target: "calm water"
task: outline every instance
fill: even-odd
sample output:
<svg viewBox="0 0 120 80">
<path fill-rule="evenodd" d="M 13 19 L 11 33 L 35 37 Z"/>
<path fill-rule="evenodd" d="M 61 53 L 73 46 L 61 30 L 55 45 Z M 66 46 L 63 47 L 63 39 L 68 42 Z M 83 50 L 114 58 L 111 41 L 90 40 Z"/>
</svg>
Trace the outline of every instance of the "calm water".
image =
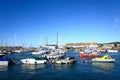
<svg viewBox="0 0 120 80">
<path fill-rule="evenodd" d="M 81 58 L 80 60 L 79 53 L 75 52 L 67 52 L 66 56 L 77 56 L 78 58 L 78 62 L 75 64 L 65 64 L 61 65 L 51 64 L 47 63 L 49 64 L 32 65 L 21 64 L 20 61 L 21 58 L 25 58 L 30 56 L 32 54 L 26 53 L 28 54 L 22 53 L 24 54 L 12 54 L 7 56 L 9 56 L 18 64 L 7 66 L 9 67 L 4 66 L 0 66 L 0 80 L 9 80 L 7 79 L 14 80 L 120 80 L 120 52 L 118 53 L 110 53 L 111 57 L 116 58 L 116 62 L 114 63 L 94 63 L 90 62 L 84 63 Z M 104 54 L 106 53 L 101 53 Z"/>
</svg>

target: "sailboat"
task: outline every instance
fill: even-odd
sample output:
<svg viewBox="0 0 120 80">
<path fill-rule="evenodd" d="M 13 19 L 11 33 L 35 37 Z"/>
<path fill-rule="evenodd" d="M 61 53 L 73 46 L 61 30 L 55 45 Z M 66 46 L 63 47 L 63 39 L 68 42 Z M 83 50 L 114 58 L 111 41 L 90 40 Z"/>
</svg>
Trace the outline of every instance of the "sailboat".
<svg viewBox="0 0 120 80">
<path fill-rule="evenodd" d="M 59 42 L 58 37 L 58 33 L 57 31 L 57 36 L 56 49 L 52 50 L 51 50 L 50 54 L 46 55 L 47 59 L 53 59 L 60 58 L 64 57 L 66 51 L 62 48 L 59 48 Z"/>
<path fill-rule="evenodd" d="M 7 49 L 7 43 L 5 37 L 6 39 L 5 35 L 4 35 L 1 45 L 0 55 L 1 54 L 8 54 Z"/>
</svg>

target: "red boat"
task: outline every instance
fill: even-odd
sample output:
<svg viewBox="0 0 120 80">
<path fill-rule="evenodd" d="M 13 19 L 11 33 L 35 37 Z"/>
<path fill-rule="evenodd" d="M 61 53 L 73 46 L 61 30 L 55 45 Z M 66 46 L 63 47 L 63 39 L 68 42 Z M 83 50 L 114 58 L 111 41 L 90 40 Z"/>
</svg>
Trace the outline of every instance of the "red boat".
<svg viewBox="0 0 120 80">
<path fill-rule="evenodd" d="M 80 57 L 83 58 L 94 58 L 99 56 L 99 53 L 80 53 Z"/>
</svg>

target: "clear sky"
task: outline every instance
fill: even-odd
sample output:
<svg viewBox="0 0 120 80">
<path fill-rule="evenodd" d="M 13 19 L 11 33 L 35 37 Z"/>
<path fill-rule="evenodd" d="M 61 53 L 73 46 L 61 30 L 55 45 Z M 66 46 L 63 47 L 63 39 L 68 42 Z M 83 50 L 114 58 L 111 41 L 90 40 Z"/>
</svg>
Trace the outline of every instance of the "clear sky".
<svg viewBox="0 0 120 80">
<path fill-rule="evenodd" d="M 56 44 L 56 36 L 58 31 L 59 37 L 59 44 L 63 44 L 71 42 L 96 42 L 100 43 L 109 42 L 120 41 L 120 0 L 0 0 L 0 43 L 6 43 L 9 45 L 15 45 L 27 43 L 25 44 L 35 46 L 46 44 L 45 43 L 48 38 L 48 43 L 51 44 Z M 5 42 L 4 42 L 3 41 L 3 36 L 5 36 Z"/>
</svg>

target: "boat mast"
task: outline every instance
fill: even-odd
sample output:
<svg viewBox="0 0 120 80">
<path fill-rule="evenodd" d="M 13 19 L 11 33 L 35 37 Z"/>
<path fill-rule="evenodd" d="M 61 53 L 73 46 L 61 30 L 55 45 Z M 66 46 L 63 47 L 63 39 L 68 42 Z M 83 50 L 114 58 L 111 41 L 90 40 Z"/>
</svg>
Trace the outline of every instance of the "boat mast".
<svg viewBox="0 0 120 80">
<path fill-rule="evenodd" d="M 56 46 L 58 49 L 58 31 L 57 34 L 57 46 Z"/>
<path fill-rule="evenodd" d="M 46 46 L 48 46 L 48 37 L 46 37 Z"/>
<path fill-rule="evenodd" d="M 5 34 L 4 34 L 1 45 L 1 51 L 6 50 L 7 46 L 7 43 L 5 38 L 6 38 Z"/>
<path fill-rule="evenodd" d="M 4 39 L 2 39 L 1 46 L 1 53 L 3 51 L 3 47 Z"/>
<path fill-rule="evenodd" d="M 15 41 L 14 39 L 14 47 L 16 47 L 16 33 L 14 36 Z"/>
</svg>

